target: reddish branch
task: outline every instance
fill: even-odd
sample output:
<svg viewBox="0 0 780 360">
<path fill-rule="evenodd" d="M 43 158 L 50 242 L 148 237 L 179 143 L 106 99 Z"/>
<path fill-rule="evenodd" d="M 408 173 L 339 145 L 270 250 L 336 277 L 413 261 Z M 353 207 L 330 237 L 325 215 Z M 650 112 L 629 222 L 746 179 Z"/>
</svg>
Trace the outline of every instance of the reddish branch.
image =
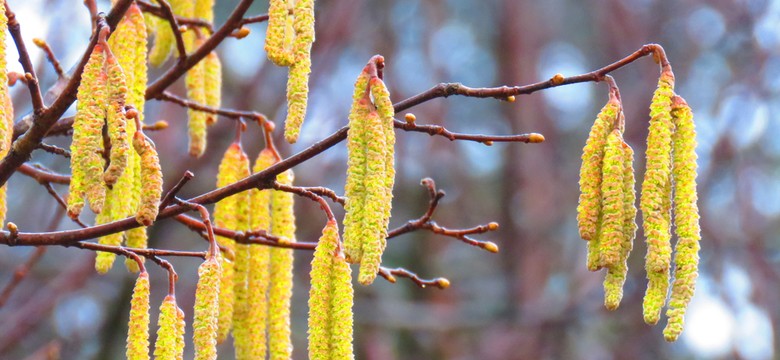
<svg viewBox="0 0 780 360">
<path fill-rule="evenodd" d="M 425 279 L 421 278 L 415 273 L 403 268 L 398 268 L 392 269 L 384 267 L 380 267 L 378 274 L 391 283 L 396 283 L 396 276 L 410 279 L 414 283 L 421 288 L 425 288 L 429 286 L 434 286 L 444 290 L 449 287 L 450 283 L 446 278 Z"/>
<path fill-rule="evenodd" d="M 31 98 L 34 113 L 39 114 L 43 112 L 45 108 L 39 85 L 32 62 L 21 34 L 21 27 L 14 14 L 9 7 L 7 1 L 5 3 L 5 10 L 8 21 L 7 23 L 9 32 L 14 40 L 19 56 L 19 60 L 25 73 L 26 83 L 28 87 Z"/>
<path fill-rule="evenodd" d="M 223 116 L 234 119 L 240 119 L 244 118 L 249 119 L 256 119 L 259 121 L 265 121 L 266 116 L 257 112 L 247 111 L 243 111 L 221 108 L 216 108 L 208 106 L 186 99 L 177 96 L 165 91 L 157 96 L 155 99 L 162 101 L 167 101 L 181 106 L 186 108 Z"/>
<path fill-rule="evenodd" d="M 156 6 L 145 1 L 135 0 L 141 10 L 148 13 L 167 20 L 173 25 L 176 24 L 176 29 L 178 28 L 178 24 L 190 26 L 195 26 L 207 28 L 209 32 L 213 32 L 213 28 L 212 24 L 202 19 L 181 17 L 182 16 L 173 16 L 173 13 L 168 11 L 170 9 L 170 5 L 166 1 L 158 2 L 162 5 Z M 170 21 L 172 16 L 175 23 Z"/>
<path fill-rule="evenodd" d="M 44 39 L 36 38 L 32 40 L 34 44 L 44 51 L 48 60 L 54 69 L 59 78 L 63 78 L 65 75 L 64 70 L 63 70 L 59 61 L 54 54 L 52 50 L 48 44 Z"/>
</svg>

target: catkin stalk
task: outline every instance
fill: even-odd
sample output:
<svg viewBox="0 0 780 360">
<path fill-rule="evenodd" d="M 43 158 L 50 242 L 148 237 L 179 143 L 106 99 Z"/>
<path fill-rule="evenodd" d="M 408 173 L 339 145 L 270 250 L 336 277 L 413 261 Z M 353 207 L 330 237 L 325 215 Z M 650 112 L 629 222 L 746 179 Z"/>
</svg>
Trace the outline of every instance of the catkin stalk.
<svg viewBox="0 0 780 360">
<path fill-rule="evenodd" d="M 269 355 L 271 359 L 290 359 L 292 352 L 290 309 L 292 296 L 293 274 L 293 250 L 284 248 L 271 248 L 270 253 L 270 285 L 268 298 L 269 306 L 268 312 L 269 316 L 268 323 Z M 271 233 L 279 237 L 282 241 L 295 242 L 295 218 L 293 210 L 293 194 L 285 192 L 273 191 L 271 197 L 272 210 L 271 215 Z M 293 185 L 293 174 L 290 169 L 277 176 L 277 182 L 287 185 Z"/>
<path fill-rule="evenodd" d="M 140 273 L 134 287 L 131 303 L 127 341 L 126 356 L 128 360 L 140 360 L 149 359 L 149 325 L 150 321 L 149 314 L 149 306 L 150 287 L 148 273 L 144 271 Z"/>
<path fill-rule="evenodd" d="M 677 243 L 675 247 L 675 277 L 672 288 L 672 292 L 667 312 L 668 322 L 664 331 L 665 340 L 672 342 L 676 340 L 682 331 L 683 327 L 685 311 L 694 293 L 696 279 L 698 275 L 698 256 L 700 236 L 699 217 L 697 202 L 696 178 L 697 174 L 696 135 L 692 112 L 685 101 L 676 95 L 673 99 L 672 116 L 676 129 L 673 138 L 674 163 L 673 172 L 675 183 L 674 195 L 675 213 L 675 227 L 677 238 Z"/>
<path fill-rule="evenodd" d="M 671 194 L 671 146 L 674 127 L 671 116 L 671 107 L 674 83 L 674 76 L 669 69 L 663 71 L 651 103 L 651 116 L 646 155 L 646 170 L 642 186 L 640 205 L 643 216 L 643 226 L 648 249 L 646 257 L 646 269 L 649 282 L 643 303 L 645 322 L 649 324 L 657 323 L 668 292 L 671 256 L 669 211 Z"/>
</svg>

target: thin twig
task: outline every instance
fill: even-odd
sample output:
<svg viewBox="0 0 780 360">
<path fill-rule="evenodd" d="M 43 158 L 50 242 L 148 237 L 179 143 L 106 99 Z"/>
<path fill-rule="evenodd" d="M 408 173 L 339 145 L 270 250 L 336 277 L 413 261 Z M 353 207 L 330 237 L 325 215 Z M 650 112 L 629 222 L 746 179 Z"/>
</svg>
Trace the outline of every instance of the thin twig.
<svg viewBox="0 0 780 360">
<path fill-rule="evenodd" d="M 164 9 L 160 6 L 156 6 L 149 3 L 145 1 L 140 0 L 136 0 L 136 2 L 142 11 L 167 20 L 170 21 L 169 15 L 167 15 Z M 181 25 L 203 27 L 209 30 L 209 32 L 213 32 L 213 28 L 212 24 L 202 19 L 194 18 L 188 18 L 176 15 L 175 18 L 177 24 Z"/>
<path fill-rule="evenodd" d="M 69 151 L 67 150 L 54 145 L 43 143 L 38 144 L 38 148 L 47 152 L 53 154 L 65 157 L 65 158 L 70 159 L 71 155 Z"/>
<path fill-rule="evenodd" d="M 433 286 L 441 289 L 445 289 L 449 287 L 450 283 L 448 279 L 442 277 L 431 279 L 426 279 L 420 278 L 417 274 L 403 268 L 396 268 L 392 269 L 380 266 L 378 273 L 381 276 L 391 283 L 396 283 L 396 276 L 410 279 L 414 283 L 421 288 L 425 288 L 429 286 Z"/>
<path fill-rule="evenodd" d="M 38 167 L 25 163 L 17 169 L 18 172 L 23 174 L 34 179 L 40 183 L 70 184 L 70 176 L 56 173 L 50 171 L 42 168 L 42 166 Z"/>
<path fill-rule="evenodd" d="M 187 170 L 182 176 L 178 182 L 165 194 L 160 203 L 159 209 L 163 209 L 169 205 L 173 200 L 177 194 L 183 187 L 188 182 L 195 176 L 191 171 Z"/>
<path fill-rule="evenodd" d="M 6 0 L 5 7 L 8 29 L 15 43 L 19 56 L 19 60 L 25 73 L 34 113 L 39 114 L 43 113 L 45 106 L 33 65 L 22 36 L 19 22 L 17 21 L 15 13 L 11 11 Z"/>
<path fill-rule="evenodd" d="M 295 186 L 287 185 L 276 182 L 273 183 L 273 188 L 278 191 L 288 192 L 296 195 L 310 199 L 313 201 L 318 202 L 321 208 L 325 213 L 329 221 L 335 221 L 335 217 L 327 202 L 324 199 L 324 198 L 310 191 L 305 188 Z"/>
<path fill-rule="evenodd" d="M 59 78 L 64 78 L 65 74 L 63 70 L 59 61 L 46 41 L 42 39 L 38 38 L 34 38 L 33 43 L 37 46 L 42 50 L 43 50 L 46 55 L 47 59 L 54 69 Z"/>
<path fill-rule="evenodd" d="M 176 96 L 166 91 L 154 98 L 161 101 L 167 101 L 181 106 L 187 108 L 208 113 L 215 114 L 234 119 L 240 119 L 244 118 L 251 119 L 259 119 L 263 120 L 266 119 L 265 115 L 255 112 L 211 107 L 186 99 Z"/>
</svg>

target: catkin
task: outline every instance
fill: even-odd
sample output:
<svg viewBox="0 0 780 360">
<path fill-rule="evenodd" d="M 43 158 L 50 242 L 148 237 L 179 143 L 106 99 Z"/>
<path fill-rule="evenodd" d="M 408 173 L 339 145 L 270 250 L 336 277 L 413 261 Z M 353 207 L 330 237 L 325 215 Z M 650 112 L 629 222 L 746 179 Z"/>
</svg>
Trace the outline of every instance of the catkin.
<svg viewBox="0 0 780 360">
<path fill-rule="evenodd" d="M 214 108 L 220 108 L 221 106 L 222 69 L 221 63 L 216 52 L 212 51 L 203 61 L 205 80 L 204 78 L 205 104 L 208 106 Z M 206 122 L 209 126 L 217 121 L 217 114 L 206 113 Z"/>
<path fill-rule="evenodd" d="M 186 326 L 185 315 L 183 311 L 180 307 L 176 307 L 176 318 L 177 322 L 176 329 L 176 333 L 177 335 L 175 345 L 175 356 L 176 360 L 183 360 L 183 356 L 185 345 L 185 337 Z"/>
<path fill-rule="evenodd" d="M 180 356 L 177 343 L 181 330 L 179 329 L 178 308 L 174 295 L 167 295 L 160 307 L 158 322 L 157 338 L 155 343 L 154 356 L 156 360 L 175 360 Z"/>
<path fill-rule="evenodd" d="M 250 252 L 252 247 L 257 247 L 251 245 L 236 243 L 234 255 L 234 294 L 233 329 L 234 346 L 237 359 L 247 358 L 249 352 L 252 335 L 248 326 L 250 308 L 248 286 L 251 256 Z M 230 229 L 243 232 L 250 229 L 250 192 L 242 192 L 227 198 L 234 203 L 233 225 Z M 235 166 L 235 172 L 234 176 L 236 181 L 250 175 L 250 166 L 248 156 L 241 150 Z"/>
<path fill-rule="evenodd" d="M 270 283 L 270 248 L 266 246 L 250 246 L 250 267 L 247 286 L 249 292 L 248 296 L 249 310 L 247 326 L 249 333 L 253 335 L 249 340 L 249 351 L 243 359 L 264 359 L 267 353 L 266 340 L 266 328 L 268 316 L 268 303 L 267 294 Z M 256 231 L 264 230 L 271 231 L 271 190 L 263 190 L 251 189 L 250 196 L 251 230 Z M 271 166 L 276 160 L 274 152 L 267 148 L 261 151 L 256 160 L 253 170 L 256 174 Z M 239 355 L 237 350 L 236 359 L 242 359 Z"/>
<path fill-rule="evenodd" d="M 84 205 L 85 196 L 89 201 L 90 207 L 95 213 L 101 213 L 105 199 L 105 188 L 101 177 L 104 168 L 105 162 L 101 154 L 103 150 L 102 131 L 106 111 L 105 106 L 107 98 L 106 87 L 106 75 L 103 64 L 105 59 L 103 45 L 96 44 L 84 69 L 77 94 L 77 111 L 73 125 L 73 137 L 71 147 L 71 162 L 72 176 L 69 191 L 68 215 L 72 218 L 78 218 Z"/>
<path fill-rule="evenodd" d="M 188 108 L 189 146 L 189 154 L 194 157 L 199 157 L 205 152 L 206 144 L 206 128 L 208 120 L 208 114 L 204 112 Z M 201 61 L 191 68 L 187 73 L 185 79 L 187 94 L 190 100 L 203 105 L 207 102 L 205 86 L 205 62 Z M 204 40 L 199 38 L 195 42 L 197 46 L 200 46 Z"/>
<path fill-rule="evenodd" d="M 622 147 L 623 140 L 619 130 L 615 128 L 608 136 L 604 153 L 601 189 L 601 214 L 599 250 L 603 267 L 611 267 L 620 261 L 624 236 L 624 174 L 624 151 Z"/>
<path fill-rule="evenodd" d="M 225 340 L 232 326 L 234 303 L 235 273 L 234 262 L 222 256 L 222 262 L 221 295 L 220 300 L 218 344 Z M 223 187 L 235 182 L 244 177 L 248 170 L 248 158 L 238 142 L 233 142 L 226 151 L 219 166 L 216 187 Z M 246 202 L 245 195 L 233 195 L 217 203 L 214 212 L 215 225 L 222 228 L 235 229 L 239 226 L 238 218 L 239 210 L 239 202 Z M 244 256 L 236 253 L 236 244 L 233 239 L 218 236 L 217 241 L 235 254 L 235 261 Z"/>
<path fill-rule="evenodd" d="M 7 74 L 5 71 L 0 71 L 0 157 L 4 157 L 7 154 L 11 147 L 14 120 L 13 119 L 13 104 L 10 97 Z M 5 8 L 4 3 L 0 5 L 0 43 L 0 59 L 0 69 L 7 69 L 5 37 L 7 26 L 7 18 L 5 14 Z M 0 226 L 5 223 L 7 208 L 7 183 L 0 187 Z"/>
<path fill-rule="evenodd" d="M 141 174 L 142 184 L 139 207 L 135 217 L 138 223 L 145 226 L 151 225 L 155 220 L 158 214 L 162 191 L 162 173 L 157 152 L 152 141 L 145 136 L 142 131 L 136 131 L 133 140 L 133 145 L 135 150 L 141 158 L 141 166 L 140 170 Z"/>
<path fill-rule="evenodd" d="M 314 0 L 296 0 L 294 10 L 293 31 L 295 35 L 292 48 L 293 62 L 290 66 L 287 87 L 287 97 L 288 105 L 287 118 L 285 122 L 285 138 L 290 143 L 296 143 L 305 117 L 309 92 L 308 83 L 311 70 L 311 48 L 315 39 L 314 26 Z"/>
<path fill-rule="evenodd" d="M 613 128 L 620 110 L 619 100 L 611 95 L 608 103 L 604 106 L 594 122 L 583 150 L 579 184 L 581 192 L 577 209 L 577 215 L 580 237 L 585 240 L 597 240 L 596 233 L 601 214 L 601 195 L 602 165 L 607 138 Z"/>
<path fill-rule="evenodd" d="M 366 156 L 365 151 L 366 145 L 369 140 L 367 136 L 367 124 L 365 120 L 370 112 L 370 103 L 365 98 L 368 90 L 369 76 L 365 69 L 358 77 L 354 86 L 353 102 L 349 116 L 349 126 L 347 139 L 348 167 L 345 189 L 346 200 L 345 205 L 346 214 L 343 221 L 344 229 L 343 251 L 347 260 L 352 263 L 360 263 L 362 256 L 362 242 L 364 229 L 362 225 L 363 217 L 367 215 L 363 209 L 365 202 Z"/>
<path fill-rule="evenodd" d="M 169 57 L 175 45 L 175 37 L 170 24 L 167 20 L 152 15 L 146 16 L 147 23 L 152 30 L 153 28 L 154 39 L 154 43 L 149 51 L 148 58 L 150 64 L 155 67 L 158 67 L 164 63 Z M 168 1 L 173 5 L 176 1 Z"/>
<path fill-rule="evenodd" d="M 667 70 L 662 73 L 651 103 L 651 116 L 646 155 L 646 170 L 642 186 L 640 205 L 643 216 L 643 226 L 647 244 L 646 266 L 647 276 L 649 281 L 643 304 L 645 322 L 649 324 L 657 323 L 668 292 L 671 255 L 669 209 L 671 201 L 671 145 L 674 128 L 671 116 L 671 107 L 674 83 L 674 78 L 672 72 Z"/>
<path fill-rule="evenodd" d="M 127 121 L 124 113 L 125 99 L 128 91 L 124 72 L 122 68 L 115 57 L 109 52 L 106 61 L 106 65 L 108 77 L 108 97 L 107 124 L 111 145 L 109 165 L 102 177 L 108 186 L 113 186 L 125 170 L 128 164 L 129 151 L 130 147 L 129 141 L 127 137 L 126 126 Z"/>
<path fill-rule="evenodd" d="M 270 0 L 268 14 L 269 14 L 266 38 L 264 47 L 268 57 L 273 63 L 279 66 L 290 66 L 293 62 L 293 55 L 291 50 L 292 42 L 286 43 L 288 39 L 292 40 L 292 35 L 287 35 L 291 33 L 292 28 L 288 29 L 288 22 L 292 25 L 292 19 L 290 12 L 294 0 Z"/>
<path fill-rule="evenodd" d="M 664 331 L 665 340 L 672 342 L 676 340 L 683 328 L 685 311 L 694 293 L 696 279 L 698 275 L 698 256 L 700 236 L 699 217 L 697 202 L 696 178 L 697 174 L 696 153 L 696 135 L 692 112 L 685 101 L 679 96 L 673 97 L 672 116 L 676 129 L 673 138 L 673 151 L 674 155 L 673 172 L 675 183 L 674 195 L 675 217 L 675 227 L 677 238 L 677 243 L 675 247 L 675 277 L 672 287 L 672 292 L 667 311 L 668 322 Z"/>
<path fill-rule="evenodd" d="M 193 341 L 195 353 L 195 359 L 202 360 L 213 360 L 217 358 L 216 350 L 218 326 L 219 306 L 221 273 L 222 271 L 219 260 L 215 257 L 209 257 L 206 261 L 201 264 L 198 271 L 199 278 L 196 289 L 194 310 L 193 333 Z"/>
<path fill-rule="evenodd" d="M 149 325 L 150 321 L 149 314 L 150 303 L 149 305 L 150 287 L 148 273 L 144 271 L 140 273 L 134 287 L 131 303 L 127 340 L 126 356 L 128 360 L 136 360 L 149 359 Z"/>
<path fill-rule="evenodd" d="M 290 359 L 292 352 L 292 345 L 290 327 L 290 313 L 293 279 L 293 250 L 284 248 L 272 248 L 270 252 L 270 284 L 268 300 L 269 306 L 268 312 L 269 316 L 268 323 L 269 359 Z M 271 197 L 271 233 L 279 237 L 286 242 L 295 242 L 295 218 L 293 210 L 293 194 L 280 191 L 273 191 Z M 293 174 L 291 169 L 277 175 L 277 183 L 288 185 L 293 185 Z"/>
<path fill-rule="evenodd" d="M 351 269 L 343 256 L 338 250 L 339 236 L 336 222 L 331 220 L 327 224 L 317 245 L 312 262 L 308 325 L 309 333 L 309 359 L 354 359 L 352 344 L 353 324 L 352 308 L 353 302 L 353 292 L 351 278 Z"/>
<path fill-rule="evenodd" d="M 116 253 L 98 251 L 96 254 L 95 268 L 98 273 L 103 274 L 107 273 L 111 269 L 116 257 Z M 105 224 L 112 221 L 114 212 L 119 210 L 114 208 L 117 207 L 117 203 L 113 201 L 110 201 L 114 191 L 109 191 L 108 197 L 109 201 L 107 201 L 102 212 L 96 215 L 95 223 L 98 225 Z M 99 238 L 98 241 L 102 245 L 117 246 L 121 245 L 122 241 L 122 233 L 114 233 Z M 135 260 L 130 259 L 131 261 L 135 262 Z"/>
</svg>

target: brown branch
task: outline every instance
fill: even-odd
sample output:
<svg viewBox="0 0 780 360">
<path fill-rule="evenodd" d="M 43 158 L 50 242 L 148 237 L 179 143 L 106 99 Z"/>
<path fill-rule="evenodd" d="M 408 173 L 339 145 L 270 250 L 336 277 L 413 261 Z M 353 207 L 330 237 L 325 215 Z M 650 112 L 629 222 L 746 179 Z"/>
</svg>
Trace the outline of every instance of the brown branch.
<svg viewBox="0 0 780 360">
<path fill-rule="evenodd" d="M 273 184 L 273 188 L 278 191 L 288 192 L 299 196 L 307 198 L 319 203 L 320 207 L 325 213 L 329 221 L 336 221 L 333 213 L 328 204 L 324 199 L 324 198 L 302 187 L 292 186 L 274 182 Z"/>
<path fill-rule="evenodd" d="M 161 0 L 157 2 L 161 5 L 159 7 L 161 16 L 169 22 L 171 29 L 174 35 L 177 50 L 179 55 L 178 60 L 179 63 L 183 61 L 187 56 L 187 52 L 182 35 L 179 24 L 179 20 L 174 14 L 167 0 Z"/>
<path fill-rule="evenodd" d="M 34 179 L 40 183 L 70 184 L 70 176 L 55 173 L 48 170 L 25 163 L 17 169 L 18 172 L 23 174 Z"/>
<path fill-rule="evenodd" d="M 169 205 L 174 199 L 176 195 L 183 187 L 188 182 L 195 176 L 191 171 L 187 170 L 182 176 L 178 182 L 164 195 L 159 205 L 159 209 L 163 209 Z"/>
<path fill-rule="evenodd" d="M 156 6 L 141 0 L 136 0 L 137 4 L 142 11 L 167 20 L 171 22 L 170 14 L 168 15 L 162 5 L 165 3 L 165 6 L 171 6 L 165 1 L 161 2 L 161 6 Z M 209 30 L 209 32 L 213 32 L 213 28 L 212 24 L 202 19 L 194 18 L 188 18 L 176 15 L 174 15 L 175 22 L 177 25 L 181 25 L 203 27 Z"/>
<path fill-rule="evenodd" d="M 214 234 L 219 236 L 232 239 L 241 244 L 256 244 L 282 248 L 305 250 L 314 250 L 316 243 L 306 242 L 297 242 L 293 243 L 280 241 L 280 238 L 270 234 L 262 230 L 258 231 L 243 232 L 239 232 L 228 229 L 217 227 L 213 227 Z M 197 233 L 202 234 L 206 229 L 202 222 L 183 214 L 174 217 L 175 220 L 181 223 Z"/>
<path fill-rule="evenodd" d="M 55 200 L 60 206 L 60 210 L 64 211 L 67 210 L 67 204 L 63 198 L 54 190 L 50 183 L 41 183 L 41 185 L 45 187 L 47 191 Z M 86 228 L 89 227 L 77 218 L 70 218 L 71 220 L 82 228 Z"/>
<path fill-rule="evenodd" d="M 324 187 L 318 186 L 320 187 L 300 187 L 303 189 L 310 192 L 320 196 L 329 198 L 333 201 L 339 204 L 344 205 L 346 200 L 346 198 L 337 195 L 334 190 Z"/>
<path fill-rule="evenodd" d="M 381 276 L 391 283 L 396 283 L 396 276 L 407 278 L 409 279 L 421 288 L 425 288 L 429 286 L 434 286 L 440 289 L 445 289 L 449 287 L 450 283 L 448 279 L 441 277 L 433 279 L 422 279 L 417 274 L 403 268 L 398 268 L 392 269 L 380 266 L 378 273 Z"/>
<path fill-rule="evenodd" d="M 37 148 L 45 151 L 52 154 L 62 156 L 68 159 L 70 159 L 71 155 L 69 151 L 67 150 L 54 145 L 44 143 L 40 143 Z"/>
<path fill-rule="evenodd" d="M 46 41 L 42 39 L 38 38 L 34 38 L 33 41 L 34 44 L 44 51 L 47 59 L 54 69 L 59 78 L 63 78 L 65 75 L 64 70 L 63 70 L 59 61 Z"/>
<path fill-rule="evenodd" d="M 210 218 L 208 210 L 203 206 L 199 204 L 180 200 L 174 197 L 174 201 L 181 206 L 187 207 L 192 210 L 198 211 L 201 217 L 202 224 L 205 228 L 209 243 L 208 254 L 207 253 L 208 258 L 214 258 L 217 254 L 218 244 L 215 237 L 214 232 Z"/>
<path fill-rule="evenodd" d="M 269 15 L 266 14 L 242 19 L 238 24 L 238 28 L 244 25 L 254 23 L 258 23 L 266 21 L 269 19 Z"/>
<path fill-rule="evenodd" d="M 168 92 L 165 91 L 154 98 L 157 100 L 166 101 L 188 108 L 204 112 L 223 116 L 234 119 L 240 119 L 244 118 L 251 119 L 258 119 L 258 121 L 265 121 L 266 117 L 265 115 L 255 112 L 210 107 L 190 100 L 179 97 Z"/>
<path fill-rule="evenodd" d="M 394 120 L 394 127 L 407 131 L 420 132 L 427 133 L 432 136 L 442 136 L 452 141 L 458 140 L 473 141 L 483 143 L 490 146 L 494 142 L 512 142 L 535 143 L 540 143 L 544 141 L 544 136 L 537 133 L 533 133 L 513 135 L 493 135 L 467 134 L 451 132 L 442 126 L 438 125 L 418 125 L 413 122 L 409 122 Z"/>
<path fill-rule="evenodd" d="M 8 21 L 7 26 L 16 46 L 19 56 L 19 60 L 25 73 L 26 83 L 28 87 L 31 98 L 34 113 L 40 114 L 45 110 L 45 106 L 33 65 L 22 36 L 19 22 L 17 21 L 15 13 L 11 11 L 6 0 L 5 2 L 5 10 Z"/>
</svg>

